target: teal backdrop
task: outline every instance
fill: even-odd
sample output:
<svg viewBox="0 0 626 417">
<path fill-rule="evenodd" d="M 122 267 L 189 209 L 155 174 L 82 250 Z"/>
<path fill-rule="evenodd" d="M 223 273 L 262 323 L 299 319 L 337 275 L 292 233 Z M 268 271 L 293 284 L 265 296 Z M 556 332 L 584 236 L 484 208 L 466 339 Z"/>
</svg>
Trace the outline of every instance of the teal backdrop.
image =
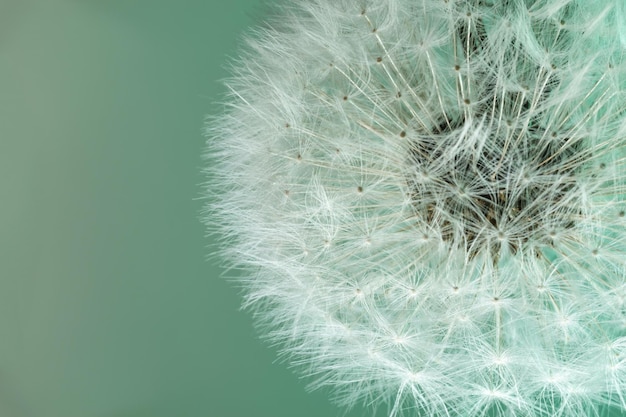
<svg viewBox="0 0 626 417">
<path fill-rule="evenodd" d="M 235 55 L 244 29 L 258 23 L 265 7 L 257 0 L 0 0 L 0 417 L 383 417 L 384 409 L 375 414 L 359 407 L 347 413 L 328 401 L 328 392 L 306 393 L 306 384 L 276 359 L 276 351 L 260 341 L 248 313 L 239 310 L 241 298 L 236 287 L 222 278 L 217 260 L 208 258 L 215 243 L 199 222 L 203 138 L 201 133 L 204 115 L 221 110 L 216 103 L 224 90 L 219 81 L 227 76 L 225 60 Z"/>
<path fill-rule="evenodd" d="M 223 278 L 215 260 L 208 259 L 211 241 L 198 219 L 203 145 L 203 116 L 221 109 L 215 103 L 224 89 L 218 81 L 226 76 L 225 58 L 235 55 L 242 31 L 258 22 L 264 8 L 258 0 L 1 0 L 0 11 L 0 417 L 356 417 L 373 415 L 359 408 L 347 413 L 328 402 L 328 392 L 306 393 L 305 382 L 276 360 L 276 352 L 259 340 L 248 314 L 239 310 L 241 299 L 237 289 Z"/>
</svg>

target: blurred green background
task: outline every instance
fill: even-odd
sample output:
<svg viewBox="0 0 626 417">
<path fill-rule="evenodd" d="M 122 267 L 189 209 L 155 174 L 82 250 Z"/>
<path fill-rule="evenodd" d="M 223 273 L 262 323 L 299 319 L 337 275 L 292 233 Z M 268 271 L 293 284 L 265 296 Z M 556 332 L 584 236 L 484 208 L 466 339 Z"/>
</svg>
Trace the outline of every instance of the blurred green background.
<svg viewBox="0 0 626 417">
<path fill-rule="evenodd" d="M 234 286 L 222 279 L 214 261 L 207 261 L 210 241 L 198 219 L 203 143 L 201 132 L 204 114 L 220 110 L 215 103 L 223 89 L 219 81 L 226 76 L 225 57 L 235 55 L 241 31 L 258 21 L 263 9 L 258 0 L 38 0 L 0 0 L 0 362 L 0 417 L 221 417 L 342 416 L 344 411 L 329 403 L 326 392 L 306 393 L 303 382 L 282 364 L 275 363 L 275 352 L 259 341 L 248 314 L 239 310 L 240 296 Z M 359 409 L 344 416 L 371 415 Z"/>
<path fill-rule="evenodd" d="M 226 58 L 236 55 L 241 33 L 258 22 L 265 8 L 259 0 L 0 0 L 0 417 L 375 417 L 360 407 L 347 413 L 329 403 L 326 392 L 306 393 L 305 384 L 282 363 L 275 363 L 277 353 L 260 342 L 248 314 L 239 310 L 241 299 L 236 288 L 222 278 L 215 260 L 207 260 L 211 242 L 199 221 L 203 138 L 201 134 L 204 116 L 221 109 L 215 104 L 224 90 L 219 81 L 226 76 Z"/>
</svg>

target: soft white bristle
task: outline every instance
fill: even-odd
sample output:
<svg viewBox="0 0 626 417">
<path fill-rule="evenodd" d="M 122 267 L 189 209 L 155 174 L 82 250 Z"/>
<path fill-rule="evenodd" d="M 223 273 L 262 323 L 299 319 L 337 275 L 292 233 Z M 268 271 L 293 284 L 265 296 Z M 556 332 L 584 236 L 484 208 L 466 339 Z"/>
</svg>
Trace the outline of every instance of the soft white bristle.
<svg viewBox="0 0 626 417">
<path fill-rule="evenodd" d="M 244 269 L 239 280 L 245 289 L 245 306 L 253 310 L 268 339 L 281 347 L 283 356 L 312 380 L 311 387 L 331 386 L 339 403 L 351 406 L 358 402 L 388 406 L 389 416 L 594 416 L 611 407 L 626 413 L 626 50 L 623 2 L 609 0 L 311 0 L 294 2 L 267 27 L 253 33 L 241 58 L 233 63 L 225 114 L 211 118 L 207 128 L 209 160 L 205 222 L 223 235 L 220 252 L 229 266 Z"/>
</svg>

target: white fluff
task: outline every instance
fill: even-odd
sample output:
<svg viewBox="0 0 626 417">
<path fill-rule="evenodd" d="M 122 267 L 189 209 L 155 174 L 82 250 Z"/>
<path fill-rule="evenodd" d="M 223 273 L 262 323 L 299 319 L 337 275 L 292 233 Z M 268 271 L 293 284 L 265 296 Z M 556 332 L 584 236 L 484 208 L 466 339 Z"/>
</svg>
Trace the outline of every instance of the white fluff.
<svg viewBox="0 0 626 417">
<path fill-rule="evenodd" d="M 229 267 L 240 268 L 246 306 L 252 309 L 269 340 L 280 345 L 285 358 L 313 381 L 310 387 L 332 386 L 339 402 L 349 406 L 358 402 L 388 406 L 389 416 L 594 416 L 611 409 L 626 411 L 626 72 L 623 0 L 293 0 L 269 25 L 250 36 L 243 57 L 233 62 L 225 113 L 209 118 L 206 224 L 223 235 L 219 252 Z"/>
</svg>

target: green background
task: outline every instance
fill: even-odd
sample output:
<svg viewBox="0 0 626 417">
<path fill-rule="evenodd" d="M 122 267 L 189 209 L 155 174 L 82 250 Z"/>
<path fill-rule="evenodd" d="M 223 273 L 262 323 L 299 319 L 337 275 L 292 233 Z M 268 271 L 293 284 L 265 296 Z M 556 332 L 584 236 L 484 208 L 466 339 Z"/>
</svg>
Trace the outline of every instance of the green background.
<svg viewBox="0 0 626 417">
<path fill-rule="evenodd" d="M 0 0 L 0 417 L 373 417 L 373 413 L 357 407 L 348 414 L 328 401 L 326 392 L 306 393 L 304 382 L 276 360 L 276 352 L 259 341 L 248 314 L 239 310 L 241 299 L 236 288 L 224 279 L 215 259 L 208 259 L 213 246 L 199 220 L 203 139 L 201 132 L 205 114 L 218 112 L 227 56 L 235 56 L 242 31 L 258 22 L 265 7 L 257 0 Z"/>
<path fill-rule="evenodd" d="M 219 81 L 226 76 L 225 57 L 235 55 L 242 30 L 258 21 L 263 9 L 258 0 L 1 0 L 0 5 L 0 323 L 0 417 L 222 417 L 341 416 L 344 411 L 330 404 L 325 392 L 305 393 L 305 384 L 281 363 L 275 363 L 276 352 L 259 341 L 248 314 L 239 310 L 240 296 L 234 286 L 224 280 L 214 260 L 208 260 L 210 241 L 198 219 L 203 143 L 201 132 L 204 115 L 220 109 L 215 103 L 224 90 Z M 371 415 L 358 408 L 345 416 Z"/>
</svg>

